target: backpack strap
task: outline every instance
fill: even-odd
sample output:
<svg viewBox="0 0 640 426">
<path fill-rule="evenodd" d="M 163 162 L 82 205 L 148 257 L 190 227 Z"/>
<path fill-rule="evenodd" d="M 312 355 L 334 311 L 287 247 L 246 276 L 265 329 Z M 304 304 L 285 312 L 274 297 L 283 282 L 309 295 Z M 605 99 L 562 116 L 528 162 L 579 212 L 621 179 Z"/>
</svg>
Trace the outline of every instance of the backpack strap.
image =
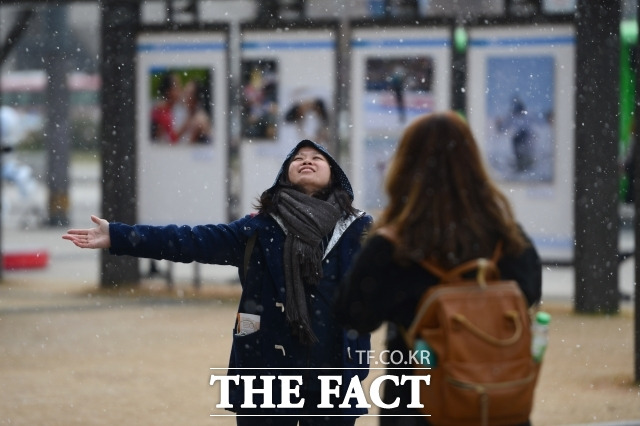
<svg viewBox="0 0 640 426">
<path fill-rule="evenodd" d="M 243 268 L 243 278 L 247 278 L 246 277 L 248 271 L 249 263 L 253 249 L 254 248 L 257 237 L 257 232 L 254 232 L 248 240 L 246 245 L 245 248 Z"/>
<path fill-rule="evenodd" d="M 482 289 L 487 287 L 486 279 L 489 277 L 493 279 L 500 279 L 500 272 L 496 266 L 502 254 L 502 241 L 499 240 L 490 259 L 483 258 L 473 259 L 463 263 L 449 270 L 444 269 L 432 262 L 424 260 L 420 262 L 420 265 L 439 279 L 439 284 L 445 284 L 457 281 L 462 281 L 463 275 L 469 272 L 477 271 L 476 280 Z M 408 330 L 400 326 L 400 331 L 409 349 L 413 343 L 418 318 L 416 317 Z M 422 311 L 422 306 L 430 301 L 422 297 L 416 309 L 416 314 Z M 464 323 L 464 319 L 457 318 L 459 322 Z"/>
<path fill-rule="evenodd" d="M 421 261 L 420 265 L 434 275 L 439 278 L 440 282 L 445 283 L 461 280 L 462 276 L 467 273 L 476 270 L 478 271 L 477 279 L 481 284 L 486 283 L 486 277 L 499 278 L 500 273 L 496 265 L 502 254 L 502 241 L 499 241 L 496 246 L 492 255 L 491 259 L 480 258 L 467 261 L 449 270 L 445 270 L 434 263 L 426 260 Z"/>
</svg>

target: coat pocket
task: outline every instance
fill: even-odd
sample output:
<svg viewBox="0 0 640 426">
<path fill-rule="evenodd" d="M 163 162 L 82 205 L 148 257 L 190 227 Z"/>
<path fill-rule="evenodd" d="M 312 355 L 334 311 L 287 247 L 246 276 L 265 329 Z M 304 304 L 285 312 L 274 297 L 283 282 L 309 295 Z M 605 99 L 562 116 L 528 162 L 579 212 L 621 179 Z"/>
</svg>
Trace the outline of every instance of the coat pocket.
<svg viewBox="0 0 640 426">
<path fill-rule="evenodd" d="M 262 330 L 258 330 L 250 334 L 237 334 L 234 328 L 233 341 L 233 351 L 235 363 L 235 367 L 242 368 L 260 367 L 264 365 L 264 353 L 263 348 L 264 334 Z"/>
</svg>

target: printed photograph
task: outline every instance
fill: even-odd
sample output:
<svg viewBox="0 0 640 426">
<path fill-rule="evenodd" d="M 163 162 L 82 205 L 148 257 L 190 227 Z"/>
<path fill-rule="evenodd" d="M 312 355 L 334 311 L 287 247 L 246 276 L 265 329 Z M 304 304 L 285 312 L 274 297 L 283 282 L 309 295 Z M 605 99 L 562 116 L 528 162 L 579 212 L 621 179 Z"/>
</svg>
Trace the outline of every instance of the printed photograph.
<svg viewBox="0 0 640 426">
<path fill-rule="evenodd" d="M 364 200 L 364 207 L 369 211 L 378 211 L 386 202 L 382 185 L 388 164 L 403 129 L 410 121 L 418 116 L 434 110 L 435 100 L 433 91 L 434 77 L 434 58 L 427 56 L 422 57 L 388 58 L 367 58 L 366 63 L 366 70 L 363 112 L 365 132 L 365 164 L 370 165 L 366 168 Z"/>
<path fill-rule="evenodd" d="M 241 62 L 241 71 L 242 97 L 241 101 L 242 115 L 242 133 L 245 138 L 274 141 L 277 137 L 277 123 L 279 108 L 277 96 L 278 88 L 277 60 L 246 60 Z"/>
<path fill-rule="evenodd" d="M 285 101 L 283 101 L 282 128 L 282 133 L 279 138 L 288 144 L 292 141 L 307 139 L 325 145 L 330 143 L 331 126 L 334 121 L 331 95 L 326 88 L 317 87 L 299 86 L 286 91 Z"/>
<path fill-rule="evenodd" d="M 554 131 L 554 71 L 555 65 L 553 56 L 528 56 L 526 57 L 489 57 L 487 65 L 487 121 L 486 126 L 488 163 L 496 178 L 505 181 L 552 182 L 554 177 L 555 150 Z"/>
<path fill-rule="evenodd" d="M 205 68 L 179 69 L 174 68 L 151 69 L 149 80 L 150 88 L 151 110 L 149 116 L 151 142 L 159 144 L 176 145 L 209 144 L 213 143 L 212 85 L 213 79 L 212 71 Z"/>
<path fill-rule="evenodd" d="M 435 102 L 433 92 L 434 60 L 430 57 L 419 57 L 382 59 L 378 58 L 369 58 L 366 62 L 366 70 L 364 104 L 365 127 L 370 128 L 401 128 L 415 117 L 433 110 Z"/>
</svg>

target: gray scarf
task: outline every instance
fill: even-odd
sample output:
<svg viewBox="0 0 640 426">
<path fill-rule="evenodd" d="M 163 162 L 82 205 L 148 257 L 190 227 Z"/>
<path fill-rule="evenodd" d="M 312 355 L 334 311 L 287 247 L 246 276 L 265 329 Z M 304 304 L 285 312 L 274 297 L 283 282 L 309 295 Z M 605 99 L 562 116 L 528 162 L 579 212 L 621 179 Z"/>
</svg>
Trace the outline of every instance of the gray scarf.
<svg viewBox="0 0 640 426">
<path fill-rule="evenodd" d="M 325 201 L 310 196 L 291 188 L 282 188 L 276 208 L 277 213 L 281 218 L 287 230 L 283 255 L 285 278 L 286 299 L 285 310 L 287 320 L 292 329 L 293 334 L 304 344 L 309 345 L 318 341 L 311 327 L 309 317 L 305 291 L 305 285 L 310 286 L 317 285 L 322 277 L 322 263 L 323 251 L 322 240 L 334 227 L 341 215 L 341 211 L 333 194 Z"/>
</svg>

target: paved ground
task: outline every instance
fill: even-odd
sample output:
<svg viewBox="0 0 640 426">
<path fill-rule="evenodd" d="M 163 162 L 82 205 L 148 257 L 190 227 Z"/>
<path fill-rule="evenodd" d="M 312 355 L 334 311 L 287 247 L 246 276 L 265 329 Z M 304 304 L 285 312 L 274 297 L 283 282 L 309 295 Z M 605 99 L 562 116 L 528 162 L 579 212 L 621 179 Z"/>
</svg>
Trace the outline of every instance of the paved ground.
<svg viewBox="0 0 640 426">
<path fill-rule="evenodd" d="M 194 272 L 193 266 L 179 265 L 173 268 L 177 286 L 170 293 L 162 279 L 147 279 L 140 290 L 108 293 L 97 290 L 99 252 L 80 250 L 60 238 L 64 229 L 33 227 L 22 229 L 16 217 L 6 218 L 3 230 L 3 249 L 7 251 L 42 248 L 50 254 L 50 264 L 42 270 L 5 271 L 0 288 L 0 381 L 3 391 L 0 400 L 0 425 L 98 425 L 102 424 L 205 425 L 234 425 L 233 417 L 209 417 L 213 414 L 225 414 L 214 409 L 217 398 L 216 390 L 208 385 L 210 368 L 224 367 L 227 363 L 238 288 L 234 283 L 234 268 L 207 267 L 202 269 L 203 283 L 200 292 L 194 292 L 191 282 Z M 553 314 L 550 344 L 537 391 L 533 419 L 535 425 L 606 424 L 640 424 L 640 386 L 633 384 L 633 317 L 630 302 L 624 302 L 622 314 L 610 317 L 577 315 L 572 313 L 573 273 L 572 268 L 544 268 L 545 308 Z M 73 164 L 72 226 L 89 226 L 88 215 L 97 211 L 99 192 L 94 164 Z M 620 268 L 621 288 L 627 295 L 633 292 L 633 261 L 625 261 Z M 382 350 L 383 329 L 374 334 L 374 348 Z M 375 416 L 358 420 L 358 425 L 376 425 Z"/>
</svg>

